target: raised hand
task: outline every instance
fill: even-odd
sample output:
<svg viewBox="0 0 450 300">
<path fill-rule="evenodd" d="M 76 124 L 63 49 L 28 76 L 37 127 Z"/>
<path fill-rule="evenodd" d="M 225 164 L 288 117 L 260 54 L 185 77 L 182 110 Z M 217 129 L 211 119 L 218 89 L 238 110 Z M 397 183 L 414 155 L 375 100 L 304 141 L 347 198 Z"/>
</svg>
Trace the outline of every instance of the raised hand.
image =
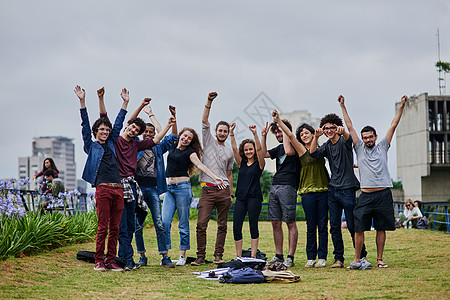
<svg viewBox="0 0 450 300">
<path fill-rule="evenodd" d="M 249 127 L 250 131 L 254 134 L 256 134 L 257 130 L 256 132 L 256 125 L 250 125 Z"/>
<path fill-rule="evenodd" d="M 74 90 L 74 91 L 78 97 L 80 99 L 78 100 L 83 100 L 84 102 L 85 98 L 85 90 L 83 89 L 78 85 L 77 85 Z"/>
<path fill-rule="evenodd" d="M 230 123 L 230 134 L 234 134 L 234 130 L 236 127 L 236 123 L 232 123 L 231 125 Z"/>
<path fill-rule="evenodd" d="M 341 135 L 345 133 L 345 128 L 342 126 L 337 126 L 336 133 L 337 131 L 337 134 Z"/>
<path fill-rule="evenodd" d="M 104 86 L 103 88 L 102 86 L 101 88 L 97 90 L 97 94 L 99 98 L 104 96 L 105 90 Z"/>
<path fill-rule="evenodd" d="M 168 125 L 172 126 L 176 124 L 176 118 L 173 116 L 171 116 L 168 121 Z"/>
<path fill-rule="evenodd" d="M 267 123 L 266 121 L 266 124 L 264 128 L 262 129 L 261 134 L 262 136 L 266 136 L 269 131 L 268 121 Z"/>
<path fill-rule="evenodd" d="M 319 128 L 315 130 L 315 135 L 317 138 L 323 135 L 323 129 L 321 128 Z"/>
<path fill-rule="evenodd" d="M 277 110 L 273 110 L 272 115 L 272 116 L 277 123 L 280 119 L 279 114 Z"/>
<path fill-rule="evenodd" d="M 337 100 L 341 106 L 344 105 L 345 100 L 344 97 L 345 96 L 339 95 Z"/>
<path fill-rule="evenodd" d="M 123 101 L 128 103 L 130 99 L 129 96 L 129 91 L 125 88 L 123 88 L 121 92 L 121 96 L 123 100 Z"/>
<path fill-rule="evenodd" d="M 217 96 L 218 95 L 217 92 L 210 92 L 208 95 L 208 100 L 213 101 Z"/>
<path fill-rule="evenodd" d="M 173 117 L 177 116 L 176 115 L 176 107 L 175 107 L 171 105 L 169 105 L 169 110 Z"/>
<path fill-rule="evenodd" d="M 406 103 L 408 99 L 409 98 L 405 95 L 403 95 L 401 99 L 401 105 L 403 105 L 403 107 Z"/>
</svg>

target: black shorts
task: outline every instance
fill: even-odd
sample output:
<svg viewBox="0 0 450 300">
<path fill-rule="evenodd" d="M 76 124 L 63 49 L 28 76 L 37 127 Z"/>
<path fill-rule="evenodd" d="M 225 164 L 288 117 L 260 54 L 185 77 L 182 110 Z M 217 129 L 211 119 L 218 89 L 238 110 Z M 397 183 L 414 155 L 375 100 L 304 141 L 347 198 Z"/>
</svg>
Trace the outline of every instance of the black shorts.
<svg viewBox="0 0 450 300">
<path fill-rule="evenodd" d="M 392 193 L 388 187 L 386 189 L 370 193 L 361 192 L 362 193 L 357 201 L 353 212 L 354 218 L 354 232 L 361 232 L 368 231 L 371 229 L 372 219 L 375 230 L 384 231 L 388 230 L 391 231 L 395 230 L 395 222 Z"/>
</svg>

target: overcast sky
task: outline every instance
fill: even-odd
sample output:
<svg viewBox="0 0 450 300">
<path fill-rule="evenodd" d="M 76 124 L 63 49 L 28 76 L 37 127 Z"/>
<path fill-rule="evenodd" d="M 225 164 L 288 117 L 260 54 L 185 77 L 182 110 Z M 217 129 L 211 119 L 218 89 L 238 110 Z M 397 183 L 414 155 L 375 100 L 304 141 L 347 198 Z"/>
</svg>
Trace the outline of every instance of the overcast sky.
<svg viewBox="0 0 450 300">
<path fill-rule="evenodd" d="M 105 100 L 109 115 L 115 117 L 121 104 L 120 91 L 124 86 L 130 90 L 129 115 L 145 97 L 152 97 L 152 108 L 162 124 L 170 116 L 166 107 L 170 104 L 177 106 L 179 127 L 189 126 L 199 130 L 202 110 L 209 90 L 220 93 L 213 105 L 210 121 L 215 124 L 220 119 L 232 121 L 263 91 L 284 112 L 306 108 L 314 117 L 321 117 L 327 113 L 340 111 L 336 99 L 339 94 L 344 94 L 350 115 L 357 130 L 370 123 L 383 136 L 395 113 L 394 103 L 404 94 L 409 96 L 422 93 L 438 94 L 437 74 L 434 65 L 437 60 L 437 29 L 440 28 L 442 61 L 450 61 L 450 1 L 297 1 L 9 1 L 1 0 L 0 19 L 0 72 L 1 104 L 0 121 L 3 134 L 0 146 L 0 178 L 17 177 L 18 156 L 30 156 L 33 136 L 64 136 L 75 139 L 77 172 L 80 178 L 86 157 L 82 150 L 79 103 L 73 90 L 76 83 L 86 89 L 88 110 L 92 122 L 98 115 L 97 88 L 106 86 Z M 395 139 L 390 152 L 390 173 L 396 179 Z"/>
</svg>

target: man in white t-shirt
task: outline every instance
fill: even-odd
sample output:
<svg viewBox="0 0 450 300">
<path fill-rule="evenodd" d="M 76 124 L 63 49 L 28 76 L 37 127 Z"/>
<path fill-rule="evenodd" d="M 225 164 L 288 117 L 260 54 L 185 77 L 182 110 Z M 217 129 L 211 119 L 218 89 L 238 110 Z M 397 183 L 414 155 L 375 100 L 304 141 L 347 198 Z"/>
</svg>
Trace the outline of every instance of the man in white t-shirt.
<svg viewBox="0 0 450 300">
<path fill-rule="evenodd" d="M 384 138 L 376 145 L 377 136 L 376 131 L 373 127 L 369 126 L 364 127 L 361 131 L 361 138 L 360 140 L 353 126 L 344 103 L 344 97 L 340 94 L 338 101 L 341 107 L 345 123 L 351 136 L 352 136 L 354 149 L 356 153 L 358 166 L 360 177 L 360 185 L 362 193 L 358 200 L 353 213 L 354 218 L 355 244 L 355 258 L 348 268 L 362 270 L 372 268 L 371 264 L 364 258 L 360 257 L 361 250 L 364 243 L 364 231 L 370 230 L 373 221 L 374 227 L 376 231 L 377 259 L 377 265 L 380 269 L 389 267 L 383 261 L 382 257 L 386 239 L 386 230 L 395 230 L 395 222 L 392 195 L 390 189 L 392 183 L 388 168 L 388 160 L 387 155 L 393 135 L 402 115 L 407 100 L 407 96 L 402 96 L 400 106 Z"/>
</svg>

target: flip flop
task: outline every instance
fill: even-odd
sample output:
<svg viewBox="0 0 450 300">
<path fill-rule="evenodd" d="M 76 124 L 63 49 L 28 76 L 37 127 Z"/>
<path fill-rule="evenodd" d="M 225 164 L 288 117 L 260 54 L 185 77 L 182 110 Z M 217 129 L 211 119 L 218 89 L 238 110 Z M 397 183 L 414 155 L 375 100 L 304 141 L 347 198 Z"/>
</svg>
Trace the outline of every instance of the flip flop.
<svg viewBox="0 0 450 300">
<path fill-rule="evenodd" d="M 388 265 L 384 263 L 378 263 L 378 268 L 388 268 Z"/>
</svg>

